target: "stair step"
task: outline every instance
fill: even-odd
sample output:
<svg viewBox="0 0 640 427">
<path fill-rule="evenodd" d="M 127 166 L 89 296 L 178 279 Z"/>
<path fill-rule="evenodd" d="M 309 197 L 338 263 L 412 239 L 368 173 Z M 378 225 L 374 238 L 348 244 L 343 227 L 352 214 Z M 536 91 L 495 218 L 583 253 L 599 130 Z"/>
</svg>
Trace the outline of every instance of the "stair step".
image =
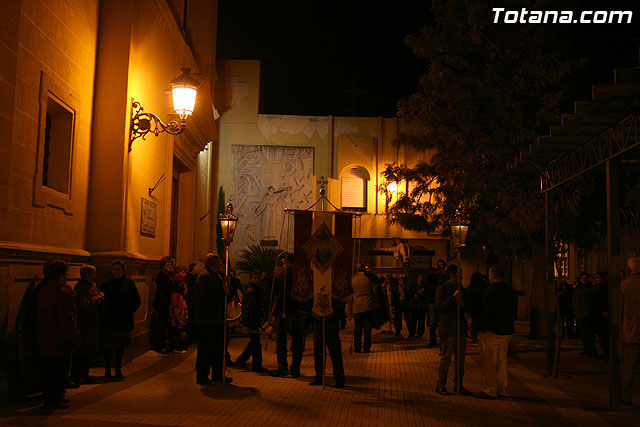
<svg viewBox="0 0 640 427">
<path fill-rule="evenodd" d="M 614 70 L 614 81 L 616 85 L 627 84 L 640 84 L 640 67 L 635 67 L 633 68 L 626 68 L 618 69 Z"/>
<path fill-rule="evenodd" d="M 633 113 L 634 107 L 629 101 L 593 100 L 588 101 L 576 101 L 574 104 L 574 113 L 577 115 L 596 113 L 617 114 L 623 117 Z"/>
<path fill-rule="evenodd" d="M 592 100 L 601 100 L 605 101 L 610 100 L 621 100 L 636 101 L 640 100 L 640 84 L 622 84 L 618 85 L 596 85 L 592 86 Z"/>
<path fill-rule="evenodd" d="M 588 139 L 598 134 L 610 126 L 551 126 L 550 131 L 550 135 L 554 138 L 577 137 L 584 138 Z"/>
<path fill-rule="evenodd" d="M 604 111 L 606 112 L 595 112 L 580 114 L 562 114 L 561 121 L 562 126 L 610 126 L 615 124 L 628 115 L 623 113 L 611 113 Z"/>
</svg>

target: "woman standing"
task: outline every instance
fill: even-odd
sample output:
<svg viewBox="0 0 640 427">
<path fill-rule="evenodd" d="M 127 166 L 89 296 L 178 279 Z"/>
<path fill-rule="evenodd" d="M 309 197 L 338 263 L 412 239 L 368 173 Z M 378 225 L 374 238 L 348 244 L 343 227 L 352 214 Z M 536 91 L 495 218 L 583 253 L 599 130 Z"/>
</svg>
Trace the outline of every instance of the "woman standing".
<svg viewBox="0 0 640 427">
<path fill-rule="evenodd" d="M 115 378 L 124 378 L 121 370 L 124 348 L 131 344 L 131 332 L 133 328 L 133 316 L 141 303 L 140 297 L 133 281 L 124 277 L 125 266 L 122 260 L 113 260 L 112 265 L 112 278 L 101 284 L 101 289 L 104 294 L 104 302 L 102 306 L 102 347 L 104 352 L 105 370 L 105 377 L 111 377 L 111 354 L 115 349 Z"/>
<path fill-rule="evenodd" d="M 71 380 L 78 384 L 86 384 L 95 382 L 89 376 L 92 355 L 98 350 L 99 344 L 99 326 L 100 322 L 99 315 L 99 309 L 101 304 L 104 299 L 104 294 L 100 292 L 95 282 L 96 276 L 96 268 L 92 265 L 85 264 L 80 269 L 81 278 L 76 284 L 74 288 L 77 310 L 77 324 L 81 339 L 81 345 L 73 355 L 71 370 Z"/>
<path fill-rule="evenodd" d="M 374 295 L 374 285 L 370 279 L 365 275 L 365 266 L 359 262 L 357 274 L 353 276 L 352 280 L 353 294 L 353 305 L 352 312 L 355 316 L 354 337 L 354 352 L 360 353 L 363 348 L 365 353 L 370 353 L 372 328 L 373 314 L 376 305 Z M 364 344 L 363 341 L 363 331 L 364 333 Z"/>
<path fill-rule="evenodd" d="M 81 339 L 76 324 L 76 308 L 72 290 L 66 285 L 68 268 L 67 264 L 61 260 L 52 260 L 44 265 L 44 280 L 37 290 L 37 341 L 42 367 L 44 402 L 44 407 L 48 409 L 64 409 L 68 407 L 69 400 L 64 397 L 65 390 L 64 383 L 68 375 L 70 358 L 73 352 L 80 344 Z"/>
</svg>

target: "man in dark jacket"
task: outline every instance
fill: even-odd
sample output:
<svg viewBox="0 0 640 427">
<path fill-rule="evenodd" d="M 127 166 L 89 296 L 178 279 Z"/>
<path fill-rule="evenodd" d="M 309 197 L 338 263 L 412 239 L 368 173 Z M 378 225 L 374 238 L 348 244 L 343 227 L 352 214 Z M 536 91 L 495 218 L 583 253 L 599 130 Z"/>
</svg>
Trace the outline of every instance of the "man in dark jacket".
<svg viewBox="0 0 640 427">
<path fill-rule="evenodd" d="M 246 328 L 248 332 L 250 340 L 247 344 L 244 350 L 236 360 L 236 365 L 243 369 L 248 370 L 246 363 L 250 356 L 252 359 L 252 366 L 251 371 L 259 373 L 263 373 L 268 371 L 262 365 L 262 352 L 260 340 L 260 327 L 266 316 L 266 309 L 267 305 L 265 291 L 262 286 L 261 274 L 257 270 L 250 275 L 249 287 L 243 296 L 242 303 L 243 310 L 242 315 L 242 323 Z"/>
<path fill-rule="evenodd" d="M 489 269 L 490 284 L 485 293 L 480 312 L 480 332 L 479 336 L 482 361 L 486 385 L 485 389 L 479 393 L 477 397 L 494 399 L 504 394 L 508 383 L 507 360 L 508 345 L 514 332 L 514 323 L 517 319 L 517 295 L 511 285 L 505 282 L 503 266 L 495 265 Z"/>
<path fill-rule="evenodd" d="M 169 308 L 171 295 L 175 289 L 174 268 L 175 266 L 173 257 L 166 256 L 161 259 L 161 269 L 156 278 L 156 292 L 153 305 L 156 311 L 156 326 L 154 336 L 153 349 L 160 353 L 167 353 L 166 346 L 166 341 L 169 324 Z"/>
<path fill-rule="evenodd" d="M 205 257 L 205 269 L 200 273 L 195 287 L 194 298 L 195 313 L 198 332 L 198 344 L 196 364 L 196 378 L 198 384 L 205 385 L 214 382 L 221 382 L 224 374 L 223 369 L 223 354 L 226 350 L 224 344 L 224 326 L 225 304 L 228 287 L 222 273 L 223 262 L 217 254 L 211 253 Z M 232 379 L 225 376 L 225 382 L 230 383 Z M 211 372 L 213 378 L 208 378 Z"/>
<path fill-rule="evenodd" d="M 595 356 L 597 355 L 595 343 L 595 315 L 595 296 L 593 284 L 589 279 L 589 273 L 582 271 L 579 275 L 579 281 L 572 298 L 573 310 L 582 341 L 583 350 L 579 355 Z"/>
<path fill-rule="evenodd" d="M 427 276 L 426 289 L 427 316 L 428 316 L 427 320 L 429 327 L 429 346 L 432 347 L 437 346 L 437 333 L 438 319 L 435 301 L 436 290 L 441 284 L 447 281 L 448 277 L 444 269 L 446 268 L 446 262 L 440 259 L 437 263 L 438 269 Z"/>
<path fill-rule="evenodd" d="M 452 355 L 456 354 L 456 368 L 460 368 L 460 372 L 456 372 L 454 391 L 459 390 L 461 394 L 468 394 L 467 390 L 463 387 L 464 365 L 466 350 L 466 338 L 468 329 L 465 316 L 465 306 L 463 298 L 463 290 L 458 289 L 458 266 L 452 264 L 447 267 L 448 280 L 437 288 L 435 300 L 440 319 L 440 325 L 439 329 L 440 335 L 441 356 L 436 393 L 444 395 L 450 395 L 445 388 Z M 461 309 L 458 316 L 458 305 Z M 459 343 L 460 354 L 458 354 L 458 345 Z"/>
<path fill-rule="evenodd" d="M 278 368 L 272 375 L 275 376 L 286 376 L 290 372 L 292 377 L 297 378 L 300 374 L 300 368 L 305 345 L 304 341 L 305 329 L 308 316 L 311 309 L 311 301 L 305 302 L 301 302 L 294 299 L 291 293 L 293 281 L 293 253 L 288 253 L 285 259 L 285 270 L 281 272 L 277 278 L 278 284 L 277 299 L 273 314 L 278 318 L 277 326 L 276 349 Z M 287 338 L 290 333 L 292 340 L 292 357 L 290 369 L 287 362 Z"/>
<path fill-rule="evenodd" d="M 37 297 L 37 342 L 41 359 L 43 379 L 44 407 L 50 409 L 67 409 L 69 400 L 64 398 L 64 382 L 68 374 L 69 363 L 72 352 L 79 347 L 81 340 L 76 321 L 77 311 L 73 291 L 66 285 L 68 268 L 66 262 L 59 260 L 53 260 L 46 264 L 44 270 L 45 280 Z"/>
</svg>

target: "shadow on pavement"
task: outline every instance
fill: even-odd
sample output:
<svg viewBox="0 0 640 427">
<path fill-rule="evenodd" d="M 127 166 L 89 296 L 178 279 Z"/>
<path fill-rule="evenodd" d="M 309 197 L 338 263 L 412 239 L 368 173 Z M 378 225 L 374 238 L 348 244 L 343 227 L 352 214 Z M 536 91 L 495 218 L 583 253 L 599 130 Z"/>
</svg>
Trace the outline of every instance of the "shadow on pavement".
<svg viewBox="0 0 640 427">
<path fill-rule="evenodd" d="M 227 384 L 216 383 L 209 385 L 201 386 L 201 393 L 206 397 L 212 399 L 228 399 L 231 397 L 238 399 L 244 399 L 258 396 L 262 393 L 258 389 L 251 387 L 243 387 L 232 384 Z"/>
</svg>

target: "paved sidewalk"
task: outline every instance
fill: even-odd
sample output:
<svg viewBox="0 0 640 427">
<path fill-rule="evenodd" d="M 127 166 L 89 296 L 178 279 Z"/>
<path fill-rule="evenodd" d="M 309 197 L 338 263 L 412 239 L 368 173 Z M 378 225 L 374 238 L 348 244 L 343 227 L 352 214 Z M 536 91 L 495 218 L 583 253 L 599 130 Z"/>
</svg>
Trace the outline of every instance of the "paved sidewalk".
<svg viewBox="0 0 640 427">
<path fill-rule="evenodd" d="M 0 412 L 0 425 L 53 425 L 76 426 L 127 425 L 169 425 L 192 426 L 212 425 L 237 426 L 421 426 L 425 425 L 524 426 L 562 425 L 601 426 L 640 426 L 640 408 L 624 407 L 620 412 L 612 413 L 607 410 L 607 365 L 599 360 L 578 356 L 577 340 L 568 342 L 561 361 L 561 379 L 549 379 L 541 375 L 545 357 L 543 344 L 519 334 L 514 337 L 510 359 L 508 396 L 494 402 L 467 396 L 440 396 L 434 392 L 437 377 L 438 349 L 427 348 L 425 340 L 410 340 L 376 332 L 371 354 L 351 353 L 350 331 L 342 331 L 342 337 L 347 386 L 343 389 L 311 387 L 307 384 L 313 376 L 312 339 L 308 336 L 301 378 L 276 378 L 228 368 L 234 383 L 225 385 L 198 386 L 195 382 L 195 350 L 183 355 L 161 355 L 150 351 L 123 368 L 126 380 L 85 386 L 68 392 L 71 403 L 70 409 L 48 412 L 40 408 L 36 398 L 26 398 Z M 482 390 L 483 382 L 478 345 L 469 344 L 464 385 L 472 391 Z M 263 341 L 268 346 L 264 353 L 265 367 L 275 368 L 275 342 Z M 240 353 L 247 338 L 233 338 L 229 347 L 234 357 Z M 328 358 L 327 384 L 332 384 L 330 358 Z M 91 374 L 100 375 L 100 368 L 95 368 Z M 447 388 L 452 389 L 451 374 Z"/>
</svg>

